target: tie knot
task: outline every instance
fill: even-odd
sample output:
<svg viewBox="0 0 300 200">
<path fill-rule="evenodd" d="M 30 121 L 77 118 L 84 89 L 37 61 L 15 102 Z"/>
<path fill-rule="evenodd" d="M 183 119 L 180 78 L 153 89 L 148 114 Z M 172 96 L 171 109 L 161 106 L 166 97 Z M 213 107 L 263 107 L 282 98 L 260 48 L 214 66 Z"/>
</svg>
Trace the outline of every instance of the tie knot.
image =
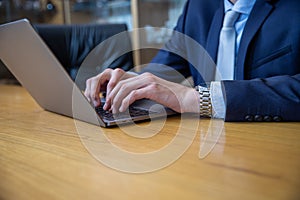
<svg viewBox="0 0 300 200">
<path fill-rule="evenodd" d="M 226 12 L 225 15 L 223 23 L 223 27 L 233 27 L 233 26 L 239 15 L 239 13 L 235 11 L 231 10 L 230 10 Z"/>
</svg>

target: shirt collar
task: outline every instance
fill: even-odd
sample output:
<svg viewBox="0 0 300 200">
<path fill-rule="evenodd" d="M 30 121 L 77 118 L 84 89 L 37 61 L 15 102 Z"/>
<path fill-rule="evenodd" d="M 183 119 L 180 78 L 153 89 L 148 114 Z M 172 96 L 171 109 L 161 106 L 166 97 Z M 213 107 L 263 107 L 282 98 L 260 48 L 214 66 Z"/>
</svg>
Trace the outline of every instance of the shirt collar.
<svg viewBox="0 0 300 200">
<path fill-rule="evenodd" d="M 254 5 L 256 0 L 239 0 L 234 4 L 233 4 L 228 0 L 224 0 L 224 9 L 225 13 L 229 10 L 233 10 L 240 13 L 249 15 Z"/>
</svg>

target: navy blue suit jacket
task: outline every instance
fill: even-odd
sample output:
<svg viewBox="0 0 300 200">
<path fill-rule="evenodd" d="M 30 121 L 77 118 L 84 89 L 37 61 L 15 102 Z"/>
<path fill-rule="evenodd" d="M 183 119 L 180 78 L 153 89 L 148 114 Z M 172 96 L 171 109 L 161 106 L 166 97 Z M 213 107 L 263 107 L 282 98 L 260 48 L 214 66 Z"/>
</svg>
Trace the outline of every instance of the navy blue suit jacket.
<svg viewBox="0 0 300 200">
<path fill-rule="evenodd" d="M 257 0 L 250 14 L 243 33 L 237 57 L 235 72 L 235 80 L 231 81 L 222 81 L 222 88 L 226 106 L 226 121 L 300 121 L 300 0 Z M 175 30 L 186 35 L 194 40 L 204 48 L 215 63 L 217 59 L 218 41 L 224 15 L 224 9 L 223 0 L 188 0 L 182 14 L 178 21 Z M 202 74 L 188 60 L 189 56 L 198 57 L 176 37 L 169 41 L 169 43 L 178 43 L 176 48 L 184 49 L 186 56 L 179 56 L 175 53 L 162 49 L 152 61 L 152 63 L 159 63 L 164 65 L 147 66 L 143 71 L 147 71 L 171 81 L 180 81 L 174 74 L 170 72 L 169 68 L 164 66 L 168 66 L 177 71 L 185 77 L 192 76 L 194 81 L 195 85 L 201 84 L 205 81 Z M 202 66 L 206 67 L 202 62 Z"/>
</svg>

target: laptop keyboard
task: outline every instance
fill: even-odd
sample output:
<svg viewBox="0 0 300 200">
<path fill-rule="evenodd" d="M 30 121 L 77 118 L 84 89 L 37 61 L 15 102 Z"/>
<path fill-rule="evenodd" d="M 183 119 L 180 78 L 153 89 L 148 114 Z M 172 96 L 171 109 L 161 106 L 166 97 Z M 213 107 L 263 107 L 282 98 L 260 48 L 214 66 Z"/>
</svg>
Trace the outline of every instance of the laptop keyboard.
<svg viewBox="0 0 300 200">
<path fill-rule="evenodd" d="M 128 111 L 122 113 L 118 113 L 114 114 L 109 111 L 104 110 L 102 105 L 95 108 L 96 112 L 104 119 L 108 121 L 114 121 L 115 119 L 119 119 L 128 118 L 128 112 L 129 110 L 130 117 L 135 117 L 149 115 L 149 111 L 143 109 L 135 108 L 137 107 L 132 107 L 130 106 Z"/>
</svg>

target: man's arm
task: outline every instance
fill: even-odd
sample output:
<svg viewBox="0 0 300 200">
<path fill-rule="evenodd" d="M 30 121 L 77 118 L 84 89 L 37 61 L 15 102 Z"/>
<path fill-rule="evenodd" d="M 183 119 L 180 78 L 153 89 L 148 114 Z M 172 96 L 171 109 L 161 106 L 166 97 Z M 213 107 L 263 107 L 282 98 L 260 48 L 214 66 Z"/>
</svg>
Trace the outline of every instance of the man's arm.
<svg viewBox="0 0 300 200">
<path fill-rule="evenodd" d="M 230 81 L 222 81 L 222 88 L 225 100 L 226 112 L 225 121 L 300 121 L 300 74 L 292 76 L 277 76 L 269 78 L 248 80 Z"/>
</svg>

